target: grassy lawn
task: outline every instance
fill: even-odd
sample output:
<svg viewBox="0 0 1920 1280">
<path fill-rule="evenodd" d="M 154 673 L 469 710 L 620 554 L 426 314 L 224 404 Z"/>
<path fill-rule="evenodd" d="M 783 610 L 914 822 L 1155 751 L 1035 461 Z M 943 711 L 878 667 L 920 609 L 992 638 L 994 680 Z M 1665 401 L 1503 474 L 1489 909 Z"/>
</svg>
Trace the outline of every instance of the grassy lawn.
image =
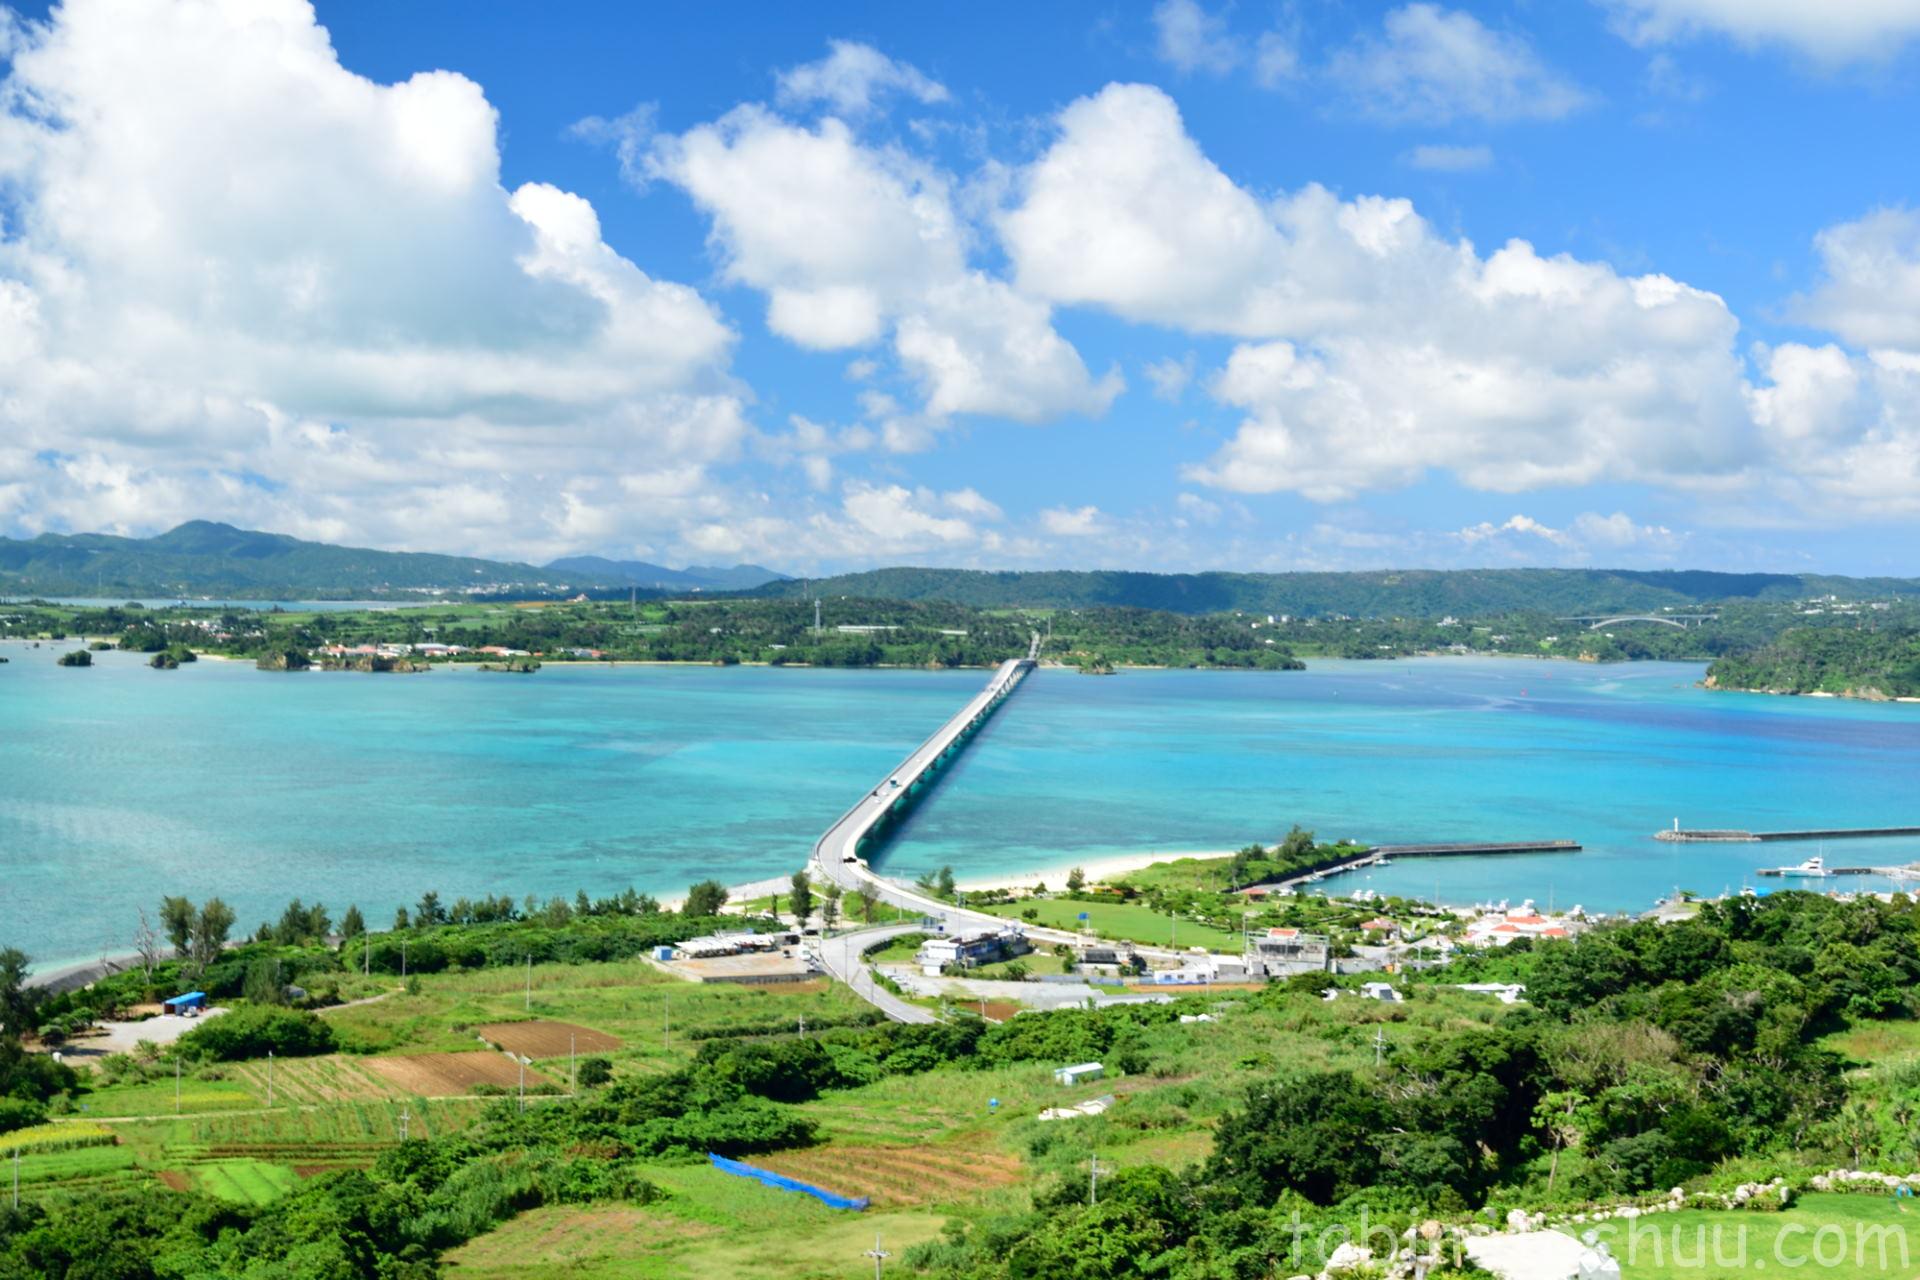
<svg viewBox="0 0 1920 1280">
<path fill-rule="evenodd" d="M 968 976 L 985 979 L 1007 978 L 1009 968 L 1016 965 L 1023 966 L 1028 975 L 1059 974 L 1065 971 L 1065 961 L 1049 952 L 1037 951 L 1013 960 L 984 965 L 968 971 Z"/>
<path fill-rule="evenodd" d="M 1627 1222 L 1599 1224 L 1616 1230 L 1603 1236 L 1622 1263 L 1623 1280 L 1671 1280 L 1785 1273 L 1827 1280 L 1909 1280 L 1920 1272 L 1920 1205 L 1878 1196 L 1847 1194 L 1810 1194 L 1784 1213 L 1694 1212 L 1655 1215 L 1630 1224 L 1638 1229 L 1629 1235 Z"/>
<path fill-rule="evenodd" d="M 671 1194 L 653 1206 L 551 1207 L 528 1212 L 449 1255 L 446 1273 L 462 1280 L 527 1280 L 561 1276 L 590 1280 L 718 1280 L 756 1274 L 790 1280 L 852 1280 L 872 1275 L 873 1262 L 865 1256 L 877 1233 L 896 1259 L 910 1245 L 937 1236 L 946 1214 L 921 1210 L 861 1213 L 831 1209 L 808 1197 L 725 1175 L 703 1165 L 653 1168 L 646 1174 Z"/>
<path fill-rule="evenodd" d="M 1864 1022 L 1824 1037 L 1819 1042 L 1819 1047 L 1839 1053 L 1851 1061 L 1867 1064 L 1876 1064 L 1898 1059 L 1920 1056 L 1920 1020 Z"/>
<path fill-rule="evenodd" d="M 912 963 L 922 943 L 922 939 L 911 937 L 893 939 L 885 946 L 867 954 L 866 958 L 869 963 L 883 964 L 888 963 Z"/>
<path fill-rule="evenodd" d="M 1027 910 L 1035 911 L 1037 924 L 1057 929 L 1076 930 L 1087 924 L 1100 938 L 1128 940 L 1152 946 L 1201 946 L 1214 950 L 1238 953 L 1242 946 L 1240 935 L 1188 920 L 1177 921 L 1138 903 L 1040 899 L 985 907 L 985 911 L 1012 919 L 1023 919 Z M 1089 914 L 1086 923 L 1077 919 L 1081 911 Z"/>
</svg>

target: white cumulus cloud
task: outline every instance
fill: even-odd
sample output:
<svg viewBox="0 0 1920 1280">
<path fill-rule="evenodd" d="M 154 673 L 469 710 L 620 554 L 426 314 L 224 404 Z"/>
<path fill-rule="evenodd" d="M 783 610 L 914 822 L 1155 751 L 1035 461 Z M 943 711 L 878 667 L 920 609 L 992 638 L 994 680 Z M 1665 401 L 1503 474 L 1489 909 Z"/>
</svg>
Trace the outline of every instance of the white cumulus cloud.
<svg viewBox="0 0 1920 1280">
<path fill-rule="evenodd" d="M 1440 123 L 1462 118 L 1494 121 L 1559 119 L 1587 105 L 1589 94 L 1546 64 L 1523 35 L 1493 30 L 1468 13 L 1429 3 L 1413 3 L 1388 11 L 1378 35 L 1365 35 L 1335 55 L 1327 71 L 1360 112 L 1384 121 Z"/>
<path fill-rule="evenodd" d="M 1885 208 L 1821 231 L 1815 242 L 1824 277 L 1813 293 L 1799 301 L 1796 308 L 1805 321 L 1833 331 L 1851 343 L 1867 347 L 1894 346 L 1910 350 L 1920 349 L 1920 212 L 1905 208 Z"/>
<path fill-rule="evenodd" d="M 745 104 L 714 122 L 656 142 L 652 172 L 685 190 L 712 221 L 711 241 L 727 278 L 766 293 L 770 328 L 797 345 L 825 351 L 869 347 L 889 337 L 900 367 L 923 393 L 918 417 L 883 414 L 889 441 L 901 448 L 923 448 L 940 423 L 953 415 L 993 415 L 1031 423 L 1071 414 L 1101 415 L 1124 385 L 1116 371 L 1094 379 L 1073 346 L 1053 328 L 1049 304 L 969 265 L 971 228 L 956 211 L 948 174 L 898 147 L 869 145 L 837 118 L 807 127 L 759 106 Z"/>
<path fill-rule="evenodd" d="M 1228 73 L 1241 62 L 1242 51 L 1221 17 L 1206 10 L 1195 0 L 1159 0 L 1152 13 L 1159 57 L 1177 70 L 1185 73 L 1204 72 L 1218 75 Z"/>
<path fill-rule="evenodd" d="M 1188 478 L 1241 492 L 1296 491 L 1324 501 L 1415 482 L 1431 470 L 1450 470 L 1471 486 L 1508 491 L 1610 478 L 1649 480 L 1727 471 L 1743 465 L 1746 418 L 1734 318 L 1718 297 L 1661 276 L 1624 277 L 1605 264 L 1540 254 L 1519 240 L 1482 257 L 1470 243 L 1442 238 L 1406 201 L 1366 196 L 1344 201 L 1316 185 L 1265 200 L 1228 179 L 1189 138 L 1171 99 L 1152 87 L 1115 85 L 1064 109 L 1051 147 L 1018 178 L 1018 198 L 998 224 L 1022 288 L 1062 304 L 1100 306 L 1130 319 L 1244 338 L 1210 386 L 1217 400 L 1245 411 L 1238 433 Z"/>
<path fill-rule="evenodd" d="M 296 0 L 151 5 L 75 0 L 21 32 L 0 97 L 0 179 L 12 206 L 0 239 L 0 432 L 20 446 L 0 484 L 30 484 L 41 497 L 28 519 L 39 525 L 147 529 L 190 515 L 224 515 L 304 532 L 435 545 L 505 547 L 544 527 L 555 475 L 604 472 L 625 451 L 700 466 L 731 456 L 745 432 L 738 392 L 724 374 L 733 332 L 693 288 L 656 279 L 604 243 L 591 205 L 546 183 L 502 187 L 496 113 L 475 82 L 438 70 L 384 85 L 345 70 L 309 6 Z M 536 453 L 548 480 L 537 488 L 525 479 Z"/>
<path fill-rule="evenodd" d="M 1782 46 L 1823 64 L 1885 60 L 1920 34 L 1920 0 L 1829 0 L 1822 4 L 1803 0 L 1604 0 L 1621 32 L 1637 44 L 1655 44 L 1703 34 L 1723 35 L 1744 46 Z"/>
<path fill-rule="evenodd" d="M 1063 537 L 1085 537 L 1104 533 L 1108 527 L 1108 522 L 1102 512 L 1095 506 L 1087 505 L 1075 508 L 1048 508 L 1039 513 L 1040 524 L 1046 533 Z"/>
<path fill-rule="evenodd" d="M 788 106 L 821 102 L 845 117 L 855 118 L 870 112 L 885 94 L 900 92 L 926 106 L 948 101 L 948 89 L 913 66 L 891 58 L 867 44 L 844 40 L 831 40 L 826 58 L 785 70 L 777 76 L 779 102 Z"/>
</svg>

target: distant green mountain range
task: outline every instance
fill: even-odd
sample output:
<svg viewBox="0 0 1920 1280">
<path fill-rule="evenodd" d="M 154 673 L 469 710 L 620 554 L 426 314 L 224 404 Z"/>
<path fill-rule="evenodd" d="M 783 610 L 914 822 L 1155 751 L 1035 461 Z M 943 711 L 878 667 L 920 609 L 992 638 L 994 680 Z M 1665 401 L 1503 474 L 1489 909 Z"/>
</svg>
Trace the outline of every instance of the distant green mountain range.
<svg viewBox="0 0 1920 1280">
<path fill-rule="evenodd" d="M 0 595 L 109 598 L 382 599 L 433 592 L 524 596 L 729 593 L 781 598 L 812 596 L 947 602 L 987 608 L 1133 607 L 1189 614 L 1241 611 L 1274 615 L 1433 618 L 1536 610 L 1561 614 L 1656 610 L 1732 600 L 1788 600 L 1829 595 L 1853 600 L 1920 596 L 1920 579 L 1858 578 L 1818 575 L 1564 569 L 1162 574 L 1120 571 L 995 572 L 922 568 L 889 568 L 812 580 L 789 579 L 759 565 L 671 567 L 581 555 L 545 565 L 343 547 L 195 520 L 152 538 L 47 534 L 28 540 L 0 539 Z"/>
<path fill-rule="evenodd" d="M 1417 570 L 1254 574 L 1221 572 L 1164 574 L 1118 571 L 995 572 L 920 568 L 889 568 L 807 581 L 793 580 L 761 586 L 754 594 L 950 601 L 980 607 L 1136 607 L 1190 614 L 1238 611 L 1312 617 L 1463 617 L 1532 610 L 1564 614 L 1653 611 L 1730 600 L 1790 600 L 1831 594 L 1846 600 L 1920 596 L 1920 579 L 1860 579 L 1823 575 L 1564 569 Z"/>
<path fill-rule="evenodd" d="M 343 547 L 195 520 L 148 539 L 99 534 L 44 535 L 28 540 L 0 539 L 0 595 L 109 598 L 174 596 L 249 599 L 376 599 L 436 592 L 463 594 L 555 595 L 577 592 L 663 594 L 695 589 L 735 574 L 727 589 L 758 585 L 777 575 L 751 567 L 688 570 L 689 581 L 668 583 L 675 571 L 654 567 L 659 584 L 636 581 L 630 566 L 590 558 L 546 567 L 468 557 Z"/>
</svg>

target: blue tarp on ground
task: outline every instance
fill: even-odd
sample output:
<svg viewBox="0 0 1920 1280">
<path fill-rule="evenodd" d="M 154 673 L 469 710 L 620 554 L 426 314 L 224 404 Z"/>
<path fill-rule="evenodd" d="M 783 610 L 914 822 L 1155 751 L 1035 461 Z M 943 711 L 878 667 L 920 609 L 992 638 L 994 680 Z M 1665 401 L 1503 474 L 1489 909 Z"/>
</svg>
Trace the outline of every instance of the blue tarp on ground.
<svg viewBox="0 0 1920 1280">
<path fill-rule="evenodd" d="M 869 1206 L 869 1198 L 853 1198 L 845 1197 L 771 1171 L 759 1168 L 709 1152 L 709 1159 L 716 1168 L 733 1175 L 752 1178 L 779 1189 L 800 1192 L 814 1197 L 831 1207 L 840 1209 L 863 1210 Z"/>
</svg>

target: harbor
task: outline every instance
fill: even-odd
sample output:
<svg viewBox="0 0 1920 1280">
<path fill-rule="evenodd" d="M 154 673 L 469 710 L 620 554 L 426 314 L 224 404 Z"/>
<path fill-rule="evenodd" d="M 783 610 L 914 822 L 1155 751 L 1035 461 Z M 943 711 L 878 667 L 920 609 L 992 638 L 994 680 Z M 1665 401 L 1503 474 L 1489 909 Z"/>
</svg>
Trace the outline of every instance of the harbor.
<svg viewBox="0 0 1920 1280">
<path fill-rule="evenodd" d="M 1757 869 L 1756 874 L 1763 877 L 1782 878 L 1824 878 L 1838 876 L 1877 876 L 1895 880 L 1920 879 L 1920 864 L 1856 866 L 1827 866 L 1822 856 L 1814 856 L 1794 866 Z"/>
</svg>

